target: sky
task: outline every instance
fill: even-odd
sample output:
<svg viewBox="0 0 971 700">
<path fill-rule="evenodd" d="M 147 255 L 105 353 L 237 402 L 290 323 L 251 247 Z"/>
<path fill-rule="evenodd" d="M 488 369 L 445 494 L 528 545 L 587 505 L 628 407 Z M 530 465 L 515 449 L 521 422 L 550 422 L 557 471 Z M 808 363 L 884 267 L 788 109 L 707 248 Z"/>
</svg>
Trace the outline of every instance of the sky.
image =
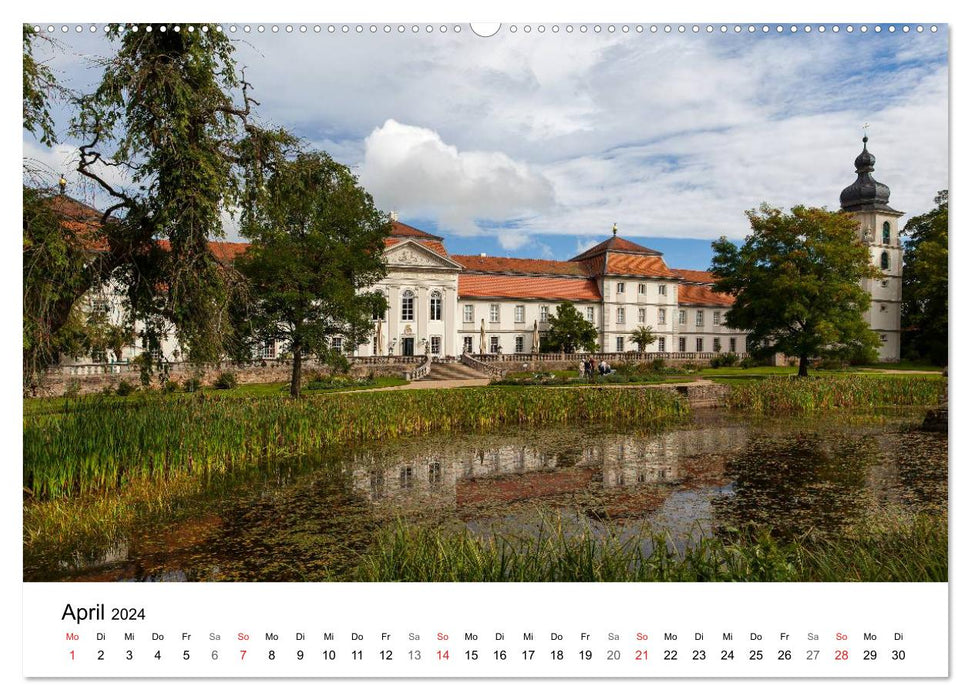
<svg viewBox="0 0 971 700">
<path fill-rule="evenodd" d="M 882 32 L 826 28 L 825 32 L 755 27 L 712 31 L 651 31 L 651 25 L 561 24 L 504 25 L 494 37 L 478 37 L 464 24 L 461 31 L 391 26 L 369 25 L 300 30 L 224 24 L 257 101 L 259 122 L 285 128 L 349 166 L 382 209 L 397 212 L 398 219 L 444 237 L 452 253 L 567 259 L 608 236 L 615 222 L 622 236 L 664 252 L 670 266 L 703 269 L 710 263 L 710 242 L 722 235 L 740 241 L 749 230 L 745 211 L 765 202 L 783 208 L 804 204 L 838 209 L 840 191 L 855 180 L 853 165 L 866 122 L 878 180 L 891 186 L 891 205 L 913 216 L 931 209 L 935 192 L 948 186 L 948 32 L 945 24 L 935 33 L 881 24 Z M 101 76 L 97 58 L 111 55 L 112 45 L 98 32 L 61 32 L 56 24 L 57 45 L 38 48 L 61 80 L 78 90 L 90 90 Z M 72 172 L 76 143 L 66 134 L 68 111 L 58 108 L 59 144 L 49 150 L 24 133 L 24 154 L 55 178 L 65 171 L 74 197 L 91 197 Z"/>
</svg>

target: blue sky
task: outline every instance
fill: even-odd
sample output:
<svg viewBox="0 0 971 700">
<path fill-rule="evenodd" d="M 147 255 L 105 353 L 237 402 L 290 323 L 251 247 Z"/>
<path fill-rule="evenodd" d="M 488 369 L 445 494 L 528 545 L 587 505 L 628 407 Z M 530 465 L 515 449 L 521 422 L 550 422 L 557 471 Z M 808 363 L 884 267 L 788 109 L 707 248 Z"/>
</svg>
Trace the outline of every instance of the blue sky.
<svg viewBox="0 0 971 700">
<path fill-rule="evenodd" d="M 329 29 L 272 33 L 236 25 L 237 58 L 254 87 L 262 123 L 285 127 L 352 167 L 382 209 L 397 211 L 401 220 L 443 235 L 451 252 L 567 258 L 608 235 L 615 221 L 622 235 L 664 252 L 671 266 L 706 268 L 710 259 L 710 241 L 722 235 L 741 240 L 748 229 L 744 211 L 765 201 L 784 208 L 800 203 L 837 208 L 840 189 L 851 183 L 864 122 L 870 122 L 870 149 L 877 158 L 875 177 L 891 187 L 891 205 L 914 215 L 927 210 L 948 180 L 948 103 L 947 32 L 870 30 L 812 32 L 783 30 L 722 32 L 650 32 L 650 25 L 571 25 L 542 25 L 507 26 L 487 40 L 465 32 L 383 31 Z M 107 41 L 85 30 L 55 33 L 61 45 L 48 56 L 59 77 L 78 89 L 90 88 L 100 75 L 91 59 L 111 53 Z M 59 145 L 51 151 L 24 135 L 24 154 L 52 174 L 67 171 L 74 195 L 86 196 L 70 173 L 75 143 L 62 131 Z"/>
</svg>

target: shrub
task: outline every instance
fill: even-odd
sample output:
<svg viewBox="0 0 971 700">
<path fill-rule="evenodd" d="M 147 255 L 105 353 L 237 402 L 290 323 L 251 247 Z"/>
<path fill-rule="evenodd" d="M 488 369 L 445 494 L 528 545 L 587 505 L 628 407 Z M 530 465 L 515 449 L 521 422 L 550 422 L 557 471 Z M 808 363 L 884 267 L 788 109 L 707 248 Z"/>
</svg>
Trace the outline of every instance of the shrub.
<svg viewBox="0 0 971 700">
<path fill-rule="evenodd" d="M 213 386 L 218 389 L 235 389 L 238 385 L 238 381 L 236 375 L 231 372 L 221 372 L 214 381 Z"/>
<path fill-rule="evenodd" d="M 199 391 L 202 387 L 202 379 L 197 375 L 187 378 L 183 383 L 183 388 L 186 393 L 193 393 Z"/>
<path fill-rule="evenodd" d="M 162 389 L 164 393 L 175 393 L 180 388 L 179 383 L 171 380 L 169 380 L 164 382 Z"/>
<path fill-rule="evenodd" d="M 658 357 L 651 361 L 650 364 L 651 371 L 655 372 L 659 372 L 665 369 L 665 359 Z"/>
<path fill-rule="evenodd" d="M 759 360 L 752 356 L 747 356 L 741 360 L 740 365 L 743 368 L 748 369 L 763 365 Z"/>
<path fill-rule="evenodd" d="M 121 380 L 115 389 L 115 393 L 119 396 L 123 397 L 132 394 L 135 390 L 135 386 L 126 380 Z"/>
<path fill-rule="evenodd" d="M 740 360 L 737 354 L 729 352 L 730 353 L 720 353 L 710 360 L 711 368 L 728 367 L 736 366 Z"/>
<path fill-rule="evenodd" d="M 67 384 L 63 393 L 63 397 L 68 398 L 76 398 L 80 393 L 81 385 L 80 381 L 76 379 L 72 379 Z"/>
</svg>

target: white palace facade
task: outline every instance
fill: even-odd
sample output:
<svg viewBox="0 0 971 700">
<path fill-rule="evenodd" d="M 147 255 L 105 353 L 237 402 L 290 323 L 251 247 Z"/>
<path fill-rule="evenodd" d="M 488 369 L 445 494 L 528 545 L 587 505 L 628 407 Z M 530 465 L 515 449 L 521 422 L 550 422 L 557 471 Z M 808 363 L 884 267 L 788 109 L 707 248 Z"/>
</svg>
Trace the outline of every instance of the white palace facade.
<svg viewBox="0 0 971 700">
<path fill-rule="evenodd" d="M 658 353 L 746 353 L 746 332 L 726 325 L 726 314 L 734 298 L 712 290 L 713 278 L 707 271 L 669 268 L 660 252 L 619 236 L 616 231 L 600 243 L 567 261 L 450 254 L 443 238 L 394 220 L 383 251 L 388 275 L 375 287 L 387 297 L 387 311 L 374 321 L 373 339 L 357 347 L 345 347 L 340 337 L 332 340 L 335 347 L 350 357 L 427 355 L 442 358 L 472 355 L 508 355 L 540 352 L 536 340 L 549 329 L 548 320 L 561 302 L 571 303 L 598 330 L 600 352 L 619 353 L 637 350 L 630 334 L 643 325 L 651 328 L 657 340 L 644 351 Z M 873 298 L 866 319 L 881 338 L 880 360 L 899 360 L 902 251 L 897 227 L 902 213 L 889 207 L 889 188 L 872 178 L 875 159 L 868 151 L 865 145 L 855 162 L 857 180 L 840 194 L 841 209 L 859 222 L 861 239 L 867 243 L 874 266 L 882 271 L 883 278 L 860 281 Z M 247 246 L 240 243 L 212 243 L 214 254 L 228 263 Z M 174 331 L 163 342 L 160 359 L 175 363 L 180 359 Z M 96 298 L 114 317 L 120 313 L 120 299 L 102 293 Z M 116 361 L 126 362 L 142 352 L 138 338 Z M 284 349 L 269 343 L 258 354 L 265 359 L 277 358 Z M 80 203 L 61 197 L 79 207 Z"/>
</svg>

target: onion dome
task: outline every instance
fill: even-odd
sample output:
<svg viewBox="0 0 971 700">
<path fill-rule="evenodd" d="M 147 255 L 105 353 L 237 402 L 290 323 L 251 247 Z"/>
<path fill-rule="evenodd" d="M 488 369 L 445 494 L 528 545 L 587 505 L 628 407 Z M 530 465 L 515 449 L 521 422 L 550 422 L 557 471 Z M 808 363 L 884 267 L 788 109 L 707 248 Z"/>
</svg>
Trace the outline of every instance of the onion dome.
<svg viewBox="0 0 971 700">
<path fill-rule="evenodd" d="M 841 208 L 846 211 L 859 211 L 875 209 L 888 209 L 890 190 L 887 185 L 877 182 L 872 176 L 876 159 L 867 149 L 868 137 L 863 136 L 863 150 L 854 162 L 857 178 L 853 184 L 843 190 L 840 196 Z"/>
</svg>

